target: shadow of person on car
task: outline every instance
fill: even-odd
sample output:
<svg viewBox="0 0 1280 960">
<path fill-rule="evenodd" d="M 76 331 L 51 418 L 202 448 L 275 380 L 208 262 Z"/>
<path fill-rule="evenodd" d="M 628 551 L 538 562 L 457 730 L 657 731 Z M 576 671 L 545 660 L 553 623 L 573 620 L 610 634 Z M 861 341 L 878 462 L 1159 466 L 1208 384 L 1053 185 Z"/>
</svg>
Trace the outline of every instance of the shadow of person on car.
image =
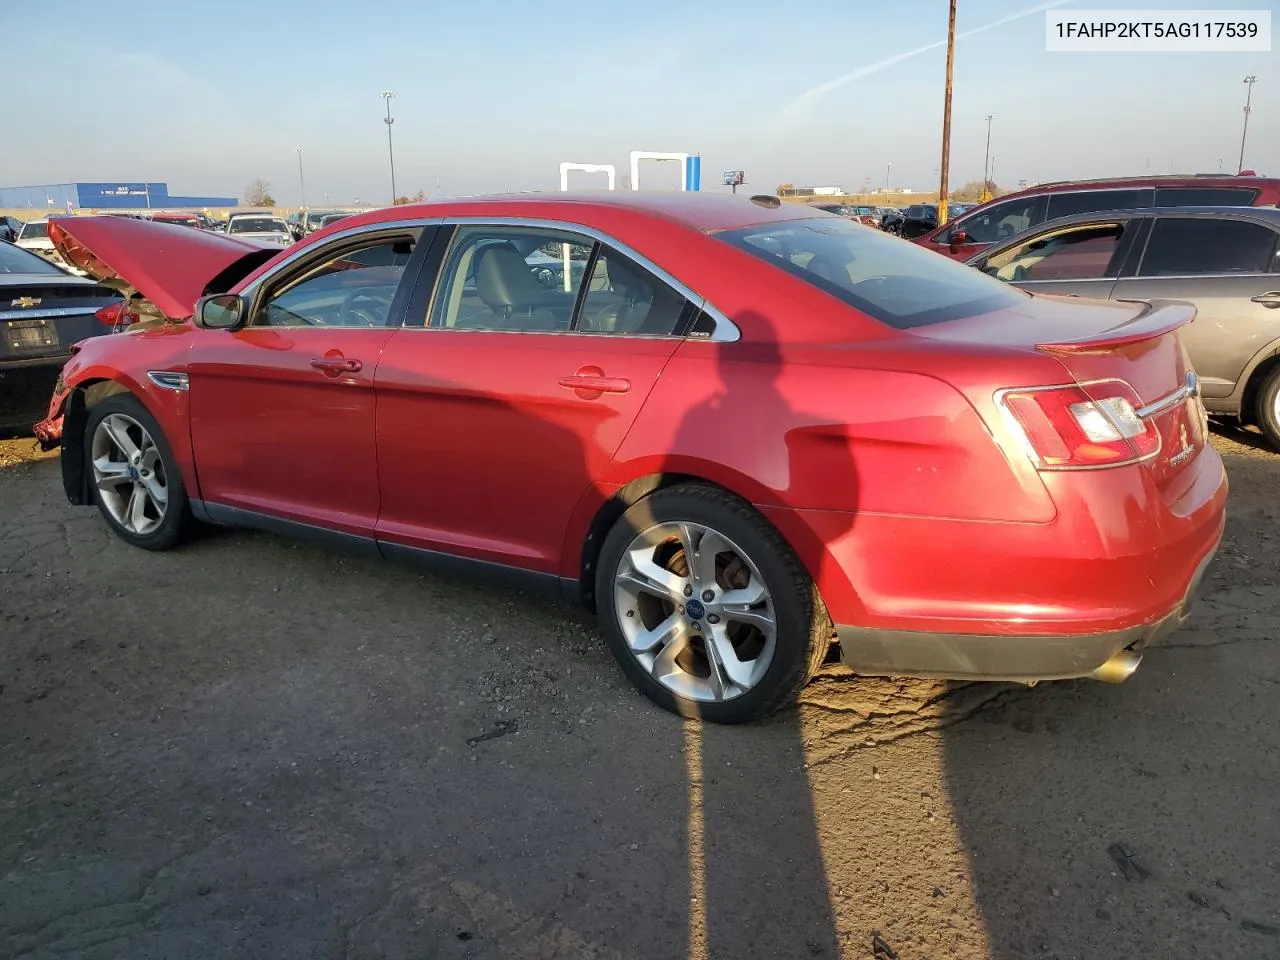
<svg viewBox="0 0 1280 960">
<path fill-rule="evenodd" d="M 732 345 L 691 340 L 681 346 L 663 373 L 679 397 L 664 395 L 661 382 L 649 403 L 688 411 L 673 426 L 664 474 L 705 478 L 662 489 L 625 518 L 635 542 L 669 538 L 668 569 L 695 575 L 689 599 L 710 610 L 700 624 L 685 607 L 692 628 L 681 638 L 688 646 L 648 680 L 694 695 L 673 706 L 686 714 L 682 746 L 688 781 L 687 840 L 689 896 L 689 957 L 795 956 L 836 957 L 840 950 L 808 777 L 801 713 L 787 703 L 829 652 L 832 628 L 812 581 L 830 573 L 824 540 L 841 537 L 851 528 L 857 491 L 855 470 L 843 424 L 820 410 L 810 372 L 781 353 L 772 320 L 754 311 L 735 317 L 743 337 Z M 817 487 L 837 493 L 849 511 L 796 512 L 791 506 L 814 506 Z M 736 718 L 727 710 L 769 711 L 783 703 L 779 714 L 741 727 L 705 721 Z"/>
</svg>

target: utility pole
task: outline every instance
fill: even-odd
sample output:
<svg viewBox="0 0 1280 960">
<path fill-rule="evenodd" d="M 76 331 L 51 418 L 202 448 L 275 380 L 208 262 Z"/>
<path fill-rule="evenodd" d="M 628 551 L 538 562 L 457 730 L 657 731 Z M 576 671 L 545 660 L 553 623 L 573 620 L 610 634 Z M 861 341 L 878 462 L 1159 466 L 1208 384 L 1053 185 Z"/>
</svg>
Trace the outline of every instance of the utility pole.
<svg viewBox="0 0 1280 960">
<path fill-rule="evenodd" d="M 891 160 L 887 165 L 885 187 L 885 192 L 888 193 L 890 188 L 891 178 L 891 172 L 893 164 Z"/>
<path fill-rule="evenodd" d="M 938 224 L 944 224 L 948 218 L 947 202 L 950 146 L 951 113 L 952 99 L 954 55 L 956 10 L 958 0 L 950 0 L 945 89 L 942 150 L 938 210 Z"/>
<path fill-rule="evenodd" d="M 300 184 L 300 206 L 305 209 L 306 205 L 305 194 L 305 182 L 303 172 L 303 162 L 302 158 L 303 152 L 303 148 L 299 146 L 295 149 L 297 150 Z"/>
<path fill-rule="evenodd" d="M 987 129 L 986 146 L 984 160 L 984 171 L 983 188 L 980 200 L 984 202 L 990 198 L 990 184 L 993 177 L 990 171 L 990 150 L 991 126 L 993 118 L 993 114 L 988 114 L 985 118 L 987 125 Z"/>
<path fill-rule="evenodd" d="M 1245 77 L 1243 81 L 1247 86 L 1247 94 L 1246 103 L 1243 108 L 1244 116 L 1239 163 L 1238 166 L 1238 175 L 1243 172 L 1244 166 L 1244 157 L 1247 134 L 1249 116 L 1251 111 L 1251 99 L 1252 87 L 1256 80 L 1256 75 L 1251 74 Z"/>
<path fill-rule="evenodd" d="M 381 96 L 386 101 L 386 116 L 384 120 L 387 126 L 389 160 L 390 164 L 392 203 L 393 207 L 396 199 L 396 193 L 394 167 L 394 159 L 392 143 L 392 125 L 394 121 L 391 114 L 391 101 L 395 96 L 394 91 L 382 91 Z"/>
</svg>

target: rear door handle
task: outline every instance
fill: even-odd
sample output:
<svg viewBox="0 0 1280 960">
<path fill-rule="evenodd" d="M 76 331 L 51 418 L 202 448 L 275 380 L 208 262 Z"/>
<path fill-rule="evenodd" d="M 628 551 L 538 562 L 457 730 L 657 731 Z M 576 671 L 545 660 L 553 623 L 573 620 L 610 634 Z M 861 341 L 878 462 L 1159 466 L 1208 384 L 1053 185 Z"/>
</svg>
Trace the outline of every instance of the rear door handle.
<svg viewBox="0 0 1280 960">
<path fill-rule="evenodd" d="M 340 357 L 326 357 L 322 358 L 315 358 L 310 361 L 311 366 L 328 374 L 350 373 L 359 372 L 362 368 L 362 361 L 355 359 L 348 359 Z"/>
<path fill-rule="evenodd" d="M 628 392 L 631 385 L 629 379 L 589 375 L 575 375 L 561 378 L 558 383 L 563 387 L 583 392 L 624 394 Z"/>
<path fill-rule="evenodd" d="M 1270 291 L 1251 298 L 1252 302 L 1258 303 L 1270 308 L 1280 307 L 1280 291 Z"/>
</svg>

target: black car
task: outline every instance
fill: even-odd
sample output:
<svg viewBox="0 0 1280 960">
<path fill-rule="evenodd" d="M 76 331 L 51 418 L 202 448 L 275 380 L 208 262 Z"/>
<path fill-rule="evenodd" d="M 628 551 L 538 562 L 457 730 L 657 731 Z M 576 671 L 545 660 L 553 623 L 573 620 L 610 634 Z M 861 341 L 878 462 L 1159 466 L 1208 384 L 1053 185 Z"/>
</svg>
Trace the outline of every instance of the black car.
<svg viewBox="0 0 1280 960">
<path fill-rule="evenodd" d="M 16 428 L 27 428 L 43 414 L 60 370 L 75 342 L 112 332 L 110 313 L 98 316 L 100 310 L 124 302 L 121 295 L 86 278 L 73 275 L 41 257 L 13 245 L 0 242 L 0 429 L 10 433 Z"/>
<path fill-rule="evenodd" d="M 938 209 L 936 204 L 914 204 L 909 206 L 903 215 L 903 219 L 896 231 L 901 236 L 907 239 L 913 239 L 932 231 L 938 224 Z"/>
<path fill-rule="evenodd" d="M 897 234 L 903 221 L 903 215 L 901 210 L 897 208 L 887 208 L 881 216 L 880 223 L 880 228 L 885 231 L 893 234 Z"/>
</svg>

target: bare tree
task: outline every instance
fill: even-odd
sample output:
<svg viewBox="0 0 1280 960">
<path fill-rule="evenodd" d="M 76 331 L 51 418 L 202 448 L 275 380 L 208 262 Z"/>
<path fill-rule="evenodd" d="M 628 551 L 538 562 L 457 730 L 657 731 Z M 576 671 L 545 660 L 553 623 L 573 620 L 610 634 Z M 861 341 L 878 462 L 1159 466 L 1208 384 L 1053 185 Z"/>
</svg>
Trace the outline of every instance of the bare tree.
<svg viewBox="0 0 1280 960">
<path fill-rule="evenodd" d="M 256 178 L 247 185 L 245 192 L 245 199 L 247 204 L 251 206 L 275 206 L 275 200 L 271 195 L 269 182 L 261 178 Z"/>
</svg>

